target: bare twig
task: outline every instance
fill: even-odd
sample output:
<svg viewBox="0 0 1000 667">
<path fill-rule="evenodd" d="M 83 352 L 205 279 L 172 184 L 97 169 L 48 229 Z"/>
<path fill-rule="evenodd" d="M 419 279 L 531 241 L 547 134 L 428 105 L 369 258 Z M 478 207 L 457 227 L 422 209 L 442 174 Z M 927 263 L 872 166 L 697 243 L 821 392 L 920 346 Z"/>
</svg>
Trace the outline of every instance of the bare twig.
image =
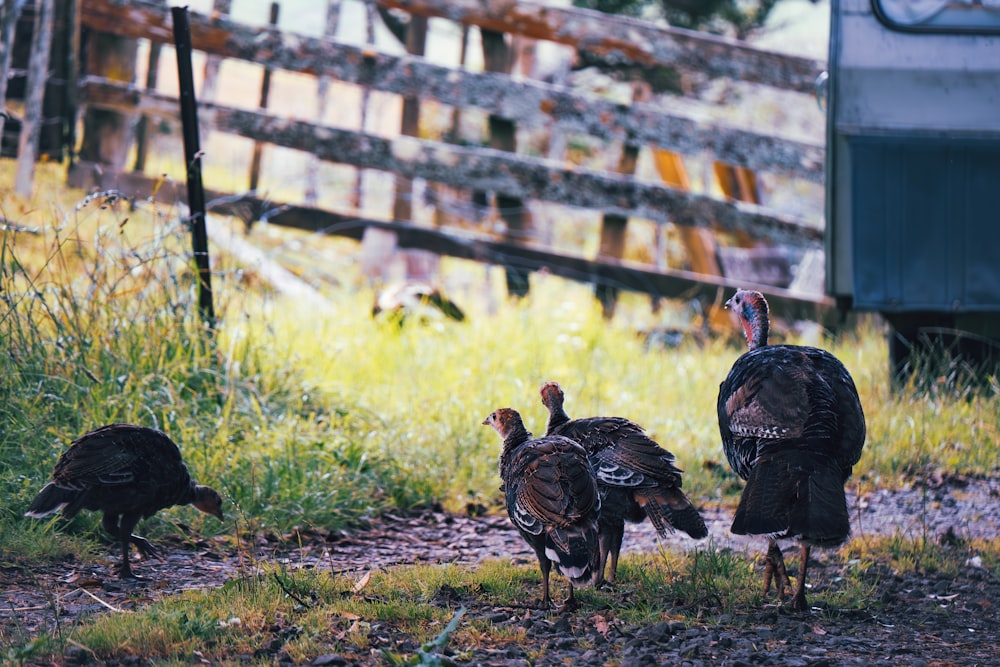
<svg viewBox="0 0 1000 667">
<path fill-rule="evenodd" d="M 78 589 L 95 600 L 97 602 L 112 611 L 117 612 L 124 612 L 121 608 L 111 605 L 92 593 L 81 587 Z"/>
<path fill-rule="evenodd" d="M 304 607 L 308 608 L 313 607 L 311 603 L 304 600 L 288 588 L 282 579 L 276 571 L 272 571 L 272 574 L 275 580 L 284 592 L 297 602 Z"/>
</svg>

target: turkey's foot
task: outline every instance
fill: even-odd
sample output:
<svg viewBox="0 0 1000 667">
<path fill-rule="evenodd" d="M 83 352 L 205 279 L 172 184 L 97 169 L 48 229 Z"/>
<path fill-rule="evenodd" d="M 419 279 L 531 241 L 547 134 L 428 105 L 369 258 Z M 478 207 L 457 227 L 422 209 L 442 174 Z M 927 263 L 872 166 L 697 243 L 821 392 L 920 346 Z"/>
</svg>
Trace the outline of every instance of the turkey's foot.
<svg viewBox="0 0 1000 667">
<path fill-rule="evenodd" d="M 137 575 L 133 572 L 127 561 L 125 561 L 116 569 L 122 584 L 134 584 L 136 585 L 148 583 L 148 579 Z"/>
<path fill-rule="evenodd" d="M 580 602 L 575 597 L 571 596 L 555 609 L 556 612 L 561 614 L 574 611 L 580 608 Z"/>
<path fill-rule="evenodd" d="M 145 558 L 154 557 L 160 560 L 165 560 L 159 548 L 156 547 L 145 538 L 132 534 L 130 538 L 131 543 L 135 546 L 141 555 Z"/>
<path fill-rule="evenodd" d="M 782 552 L 776 543 L 771 542 L 765 558 L 764 587 L 763 594 L 766 598 L 770 590 L 773 581 L 776 593 L 779 599 L 784 599 L 791 594 L 791 583 L 786 569 Z"/>
</svg>

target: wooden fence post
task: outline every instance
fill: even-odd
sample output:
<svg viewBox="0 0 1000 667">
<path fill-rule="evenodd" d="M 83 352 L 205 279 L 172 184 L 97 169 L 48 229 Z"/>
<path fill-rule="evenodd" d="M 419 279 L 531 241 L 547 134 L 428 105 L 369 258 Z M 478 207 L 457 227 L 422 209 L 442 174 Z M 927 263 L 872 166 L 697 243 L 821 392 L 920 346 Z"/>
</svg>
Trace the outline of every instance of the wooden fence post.
<svg viewBox="0 0 1000 667">
<path fill-rule="evenodd" d="M 439 264 L 437 256 L 422 250 L 406 249 L 401 252 L 404 263 L 406 278 L 424 281 L 433 281 Z M 395 176 L 395 197 L 393 215 L 394 220 L 404 222 L 414 222 L 413 209 L 413 179 L 402 176 Z M 428 17 L 412 14 L 406 32 L 406 49 L 409 54 L 423 56 L 426 51 L 428 24 Z M 406 96 L 403 100 L 401 118 L 401 134 L 405 136 L 418 137 L 420 128 L 420 100 L 416 97 Z"/>
<path fill-rule="evenodd" d="M 690 269 L 697 273 L 717 276 L 722 274 L 715 252 L 715 241 L 711 231 L 707 228 L 678 225 L 678 232 L 686 251 Z M 661 179 L 669 186 L 684 191 L 690 190 L 690 181 L 681 156 L 673 152 L 656 148 L 652 149 L 654 164 Z"/>
<path fill-rule="evenodd" d="M 115 185 L 118 175 L 123 172 L 133 128 L 133 115 L 127 115 L 115 110 L 96 108 L 91 106 L 86 109 L 83 119 L 83 134 L 78 161 L 70 166 L 67 176 L 67 185 L 87 189 L 94 187 L 105 189 Z M 135 75 L 137 59 L 137 40 L 105 33 L 89 32 L 86 37 L 86 61 L 90 72 L 113 81 L 133 83 Z"/>
<path fill-rule="evenodd" d="M 624 254 L 628 218 L 623 215 L 606 213 L 603 217 L 598 257 L 605 258 L 622 259 Z M 616 286 L 600 282 L 594 285 L 595 295 L 601 303 L 603 316 L 608 320 L 613 316 L 619 291 Z M 617 170 L 623 174 L 634 175 L 637 164 L 639 149 L 637 145 L 630 143 L 625 143 Z"/>
<path fill-rule="evenodd" d="M 306 205 L 316 205 L 318 198 L 318 175 L 321 160 L 310 154 L 306 168 L 306 184 L 304 198 Z M 320 75 L 317 80 L 317 123 L 324 124 L 326 115 L 331 78 L 327 75 Z M 323 37 L 333 40 L 335 36 L 339 22 L 341 0 L 329 0 L 327 7 L 326 23 Z"/>
<path fill-rule="evenodd" d="M 261 141 L 255 141 L 253 146 L 249 176 L 249 191 L 256 196 L 258 188 L 261 163 L 262 147 Z M 258 105 L 261 110 L 266 109 L 269 101 L 270 84 L 272 72 L 271 68 L 265 67 L 263 72 Z M 280 11 L 280 6 L 278 2 L 272 2 L 270 6 L 269 25 L 273 27 L 277 25 Z"/>
<path fill-rule="evenodd" d="M 395 195 L 393 211 L 393 219 L 397 221 L 413 222 L 412 192 L 414 188 L 412 179 L 398 175 L 395 180 Z M 426 17 L 413 14 L 406 29 L 406 49 L 409 54 L 423 56 L 426 50 L 426 44 L 428 21 Z M 403 98 L 400 133 L 404 136 L 417 137 L 419 133 L 420 101 L 417 97 L 407 96 Z"/>
<path fill-rule="evenodd" d="M 532 218 L 523 201 L 518 197 L 496 192 L 495 196 L 497 211 L 506 224 L 505 238 L 521 244 L 532 228 Z M 512 65 L 510 49 L 502 32 L 480 28 L 481 33 L 485 70 L 490 72 L 509 73 Z M 513 120 L 492 114 L 489 116 L 490 148 L 511 152 L 516 151 L 516 126 Z M 508 295 L 520 297 L 526 296 L 529 292 L 529 271 L 522 268 L 508 265 L 505 270 Z"/>
<path fill-rule="evenodd" d="M 206 53 L 206 59 L 204 69 L 204 75 L 200 97 L 203 101 L 210 102 L 215 101 L 218 84 L 218 78 L 223 58 Z M 211 10 L 213 14 L 225 15 L 229 15 L 231 11 L 232 0 L 212 0 Z M 209 127 L 202 128 L 205 139 L 207 142 Z"/>
<path fill-rule="evenodd" d="M 446 201 L 458 199 L 461 195 L 459 189 L 440 183 L 431 183 L 427 184 L 430 190 L 429 194 L 435 206 L 433 214 L 435 227 L 440 227 L 452 225 L 459 226 L 459 217 L 448 211 Z M 459 143 L 459 127 L 461 122 L 462 110 L 460 106 L 453 106 L 451 111 L 449 127 L 442 139 L 445 143 Z M 465 69 L 467 57 L 469 26 L 464 23 L 461 27 L 461 36 L 459 60 L 459 69 Z M 472 214 L 473 221 L 478 220 L 478 215 Z M 467 191 L 461 191 L 465 193 L 464 196 L 468 196 Z"/>
<path fill-rule="evenodd" d="M 136 135 L 136 156 L 133 171 L 140 172 L 144 171 L 150 137 L 148 116 L 143 115 L 137 120 Z M 157 83 L 159 62 L 163 46 L 158 42 L 151 42 L 145 83 L 146 90 L 155 90 Z"/>
<path fill-rule="evenodd" d="M 43 104 L 48 71 L 49 60 L 52 38 L 54 0 L 38 0 L 36 11 L 30 60 L 28 71 L 25 111 L 19 142 L 17 165 L 14 188 L 16 193 L 26 198 L 31 196 L 33 190 L 35 161 L 38 153 Z"/>
</svg>

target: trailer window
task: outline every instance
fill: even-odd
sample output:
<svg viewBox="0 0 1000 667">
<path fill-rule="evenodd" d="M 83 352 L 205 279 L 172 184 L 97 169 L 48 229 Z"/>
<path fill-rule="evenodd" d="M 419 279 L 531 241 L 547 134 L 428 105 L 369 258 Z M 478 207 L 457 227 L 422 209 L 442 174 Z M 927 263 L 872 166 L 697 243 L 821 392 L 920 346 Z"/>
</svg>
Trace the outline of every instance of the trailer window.
<svg viewBox="0 0 1000 667">
<path fill-rule="evenodd" d="M 1000 0 L 873 0 L 873 6 L 877 16 L 889 26 L 901 30 L 916 31 L 1000 33 Z"/>
</svg>

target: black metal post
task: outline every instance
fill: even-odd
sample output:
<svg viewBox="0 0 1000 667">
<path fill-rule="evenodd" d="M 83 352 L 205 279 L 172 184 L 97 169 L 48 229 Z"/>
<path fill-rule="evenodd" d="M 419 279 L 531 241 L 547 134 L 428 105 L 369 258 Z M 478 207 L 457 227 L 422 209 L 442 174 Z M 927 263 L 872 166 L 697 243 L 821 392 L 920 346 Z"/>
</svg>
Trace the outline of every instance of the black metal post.
<svg viewBox="0 0 1000 667">
<path fill-rule="evenodd" d="M 205 198 L 201 174 L 201 154 L 197 113 L 191 58 L 192 49 L 187 7 L 172 7 L 173 31 L 176 50 L 182 124 L 187 176 L 187 187 L 194 258 L 199 277 L 199 311 L 203 320 L 213 329 L 215 325 L 206 224 Z"/>
</svg>

